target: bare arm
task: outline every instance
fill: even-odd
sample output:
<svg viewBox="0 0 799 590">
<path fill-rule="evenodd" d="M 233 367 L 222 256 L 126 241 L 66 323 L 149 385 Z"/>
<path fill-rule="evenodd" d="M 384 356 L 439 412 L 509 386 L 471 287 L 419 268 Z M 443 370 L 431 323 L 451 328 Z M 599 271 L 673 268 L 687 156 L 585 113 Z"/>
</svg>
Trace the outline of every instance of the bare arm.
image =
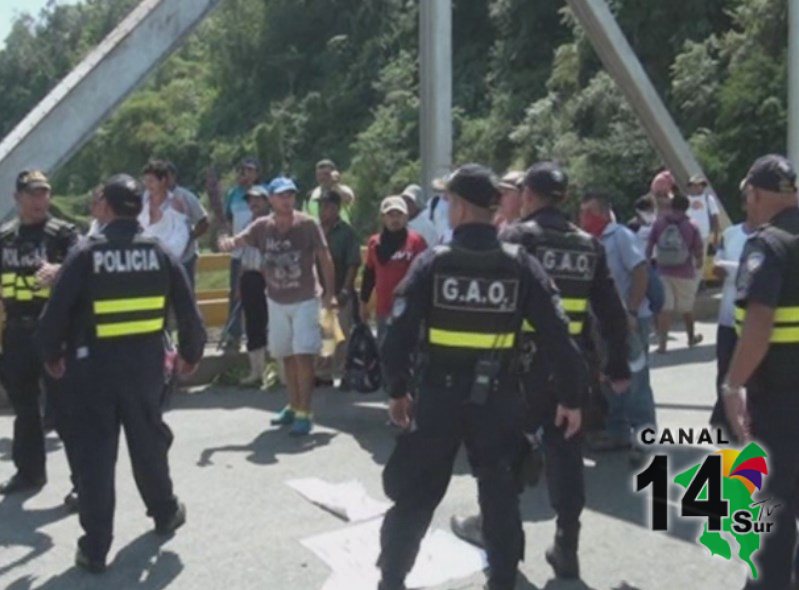
<svg viewBox="0 0 799 590">
<path fill-rule="evenodd" d="M 318 247 L 315 252 L 317 263 L 321 270 L 325 288 L 325 302 L 326 306 L 332 303 L 336 295 L 332 292 L 335 284 L 335 272 L 331 254 L 327 247 Z"/>
<path fill-rule="evenodd" d="M 646 262 L 642 262 L 632 270 L 632 282 L 628 302 L 628 309 L 632 312 L 636 312 L 640 307 L 646 296 L 648 281 L 648 271 Z"/>
</svg>

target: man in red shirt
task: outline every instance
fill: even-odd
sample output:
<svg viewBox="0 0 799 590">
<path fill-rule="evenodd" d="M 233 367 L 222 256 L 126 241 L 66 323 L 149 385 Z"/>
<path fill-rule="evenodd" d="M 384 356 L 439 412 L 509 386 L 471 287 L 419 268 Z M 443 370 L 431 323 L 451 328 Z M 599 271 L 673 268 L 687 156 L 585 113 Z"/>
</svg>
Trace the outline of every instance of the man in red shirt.
<svg viewBox="0 0 799 590">
<path fill-rule="evenodd" d="M 361 290 L 361 316 L 366 323 L 370 320 L 368 304 L 374 289 L 376 293 L 376 311 L 378 330 L 378 340 L 382 337 L 387 321 L 391 314 L 394 290 L 405 276 L 413 260 L 428 247 L 425 241 L 416 231 L 407 229 L 408 215 L 407 205 L 401 196 L 389 196 L 382 201 L 380 209 L 383 226 L 381 233 L 371 236 L 367 244 L 366 261 Z"/>
</svg>

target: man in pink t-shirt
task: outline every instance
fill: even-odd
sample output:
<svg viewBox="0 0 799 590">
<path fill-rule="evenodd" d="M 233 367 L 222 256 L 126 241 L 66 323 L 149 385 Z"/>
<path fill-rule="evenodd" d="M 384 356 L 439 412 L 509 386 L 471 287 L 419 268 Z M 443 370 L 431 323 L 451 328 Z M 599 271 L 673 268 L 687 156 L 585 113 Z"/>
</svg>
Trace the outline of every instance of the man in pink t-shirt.
<svg viewBox="0 0 799 590">
<path fill-rule="evenodd" d="M 691 202 L 686 196 L 678 194 L 672 197 L 670 211 L 655 221 L 649 237 L 645 256 L 650 260 L 654 252 L 658 267 L 658 273 L 663 283 L 665 295 L 664 306 L 657 319 L 659 343 L 658 352 L 665 352 L 673 312 L 681 314 L 685 323 L 689 346 L 693 347 L 702 341 L 702 336 L 694 333 L 694 307 L 704 255 L 704 243 L 699 230 L 686 213 Z"/>
<path fill-rule="evenodd" d="M 315 359 L 322 347 L 319 320 L 319 287 L 315 267 L 319 264 L 326 289 L 322 296 L 322 304 L 329 310 L 336 305 L 334 290 L 334 265 L 323 232 L 314 219 L 295 210 L 296 187 L 293 181 L 279 176 L 269 184 L 270 202 L 273 214 L 257 219 L 235 237 L 220 240 L 220 250 L 227 251 L 246 246 L 257 247 L 263 255 L 269 317 L 268 344 L 271 356 L 283 362 L 290 402 L 272 422 L 273 425 L 291 425 L 290 435 L 301 436 L 309 434 L 312 428 L 311 400 L 315 379 Z"/>
</svg>

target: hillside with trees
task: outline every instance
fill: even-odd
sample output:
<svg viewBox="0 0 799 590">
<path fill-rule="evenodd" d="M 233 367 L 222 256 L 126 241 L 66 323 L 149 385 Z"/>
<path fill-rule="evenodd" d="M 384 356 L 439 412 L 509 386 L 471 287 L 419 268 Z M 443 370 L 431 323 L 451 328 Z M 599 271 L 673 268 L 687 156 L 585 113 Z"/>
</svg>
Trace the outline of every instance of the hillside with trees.
<svg viewBox="0 0 799 590">
<path fill-rule="evenodd" d="M 303 189 L 312 189 L 314 163 L 323 156 L 335 159 L 360 197 L 356 218 L 360 229 L 371 228 L 378 199 L 417 179 L 420 168 L 418 140 L 418 2 L 406 0 L 226 0 L 182 48 L 135 93 L 55 178 L 59 194 L 83 196 L 106 175 L 122 170 L 136 173 L 150 156 L 168 157 L 178 164 L 186 183 L 202 191 L 209 166 L 227 177 L 238 158 L 254 152 L 265 162 L 269 176 L 281 172 L 297 177 Z M 454 0 L 455 161 L 478 160 L 500 169 L 525 166 L 539 158 L 557 158 L 567 165 L 577 189 L 588 186 L 609 189 L 623 212 L 648 186 L 649 179 L 660 164 L 635 117 L 564 4 L 549 0 Z M 785 150 L 787 71 L 787 2 L 783 0 L 673 0 L 666 2 L 610 0 L 614 13 L 734 218 L 739 214 L 736 185 L 758 154 Z M 49 7 L 40 14 L 19 18 L 0 53 L 0 132 L 6 133 L 136 4 L 136 0 L 85 0 L 75 5 Z"/>
</svg>

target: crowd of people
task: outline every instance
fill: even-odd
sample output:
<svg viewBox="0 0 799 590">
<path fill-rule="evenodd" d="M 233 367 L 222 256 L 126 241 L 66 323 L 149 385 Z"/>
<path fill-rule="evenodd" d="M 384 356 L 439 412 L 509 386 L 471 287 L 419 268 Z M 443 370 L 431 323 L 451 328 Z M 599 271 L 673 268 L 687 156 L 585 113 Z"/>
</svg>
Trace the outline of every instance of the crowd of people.
<svg viewBox="0 0 799 590">
<path fill-rule="evenodd" d="M 221 229 L 217 247 L 231 253 L 229 313 L 222 344 L 227 351 L 239 351 L 244 340 L 249 359 L 249 372 L 239 382 L 245 386 L 262 386 L 268 359 L 276 360 L 291 400 L 274 423 L 289 426 L 293 436 L 312 431 L 311 393 L 315 387 L 350 388 L 345 373 L 348 334 L 357 322 L 375 323 L 378 341 L 382 341 L 392 310 L 394 292 L 422 251 L 452 241 L 445 177 L 432 184 L 433 196 L 425 204 L 423 187 L 413 184 L 383 199 L 379 206 L 380 230 L 362 242 L 350 222 L 356 202 L 355 190 L 343 183 L 335 162 L 326 158 L 316 164 L 316 186 L 303 198 L 294 181 L 283 176 L 264 182 L 260 160 L 246 156 L 237 167 L 235 185 L 227 191 L 222 208 L 224 219 L 211 220 L 198 195 L 178 183 L 177 169 L 170 161 L 152 160 L 140 171 L 145 191 L 143 209 L 138 219 L 145 235 L 159 240 L 165 249 L 180 260 L 193 287 L 199 250 L 198 241 L 214 223 Z M 601 242 L 612 278 L 630 314 L 631 379 L 628 396 L 597 396 L 594 407 L 602 410 L 588 422 L 607 425 L 591 434 L 589 445 L 596 451 L 627 449 L 636 454 L 630 432 L 654 421 L 654 399 L 648 374 L 650 339 L 655 331 L 658 353 L 666 353 L 673 316 L 681 316 L 691 348 L 702 341 L 702 335 L 695 332 L 693 312 L 707 254 L 717 253 L 714 274 L 725 281 L 720 328 L 720 375 L 735 341 L 730 309 L 735 270 L 731 265 L 742 247 L 740 226 L 724 240 L 720 232 L 718 203 L 703 176 L 692 177 L 683 195 L 669 171 L 662 171 L 653 178 L 649 193 L 634 202 L 635 217 L 625 224 L 618 222 L 611 197 L 598 191 L 585 192 L 574 221 Z M 525 201 L 523 197 L 524 171 L 510 170 L 499 179 L 499 197 L 492 223 L 502 232 L 548 204 Z M 320 309 L 334 310 L 341 337 L 333 353 L 321 356 Z M 95 208 L 98 191 L 92 197 L 90 236 L 101 231 L 106 222 Z M 603 342 L 593 334 L 599 350 L 602 357 Z"/>
<path fill-rule="evenodd" d="M 447 447 L 418 459 L 437 475 L 408 488 L 413 477 L 401 470 L 387 477 L 399 486 L 386 491 L 396 504 L 385 521 L 381 565 L 386 589 L 401 588 L 420 538 L 403 538 L 413 526 L 423 533 L 449 479 L 454 450 L 463 442 L 473 446 L 481 494 L 490 494 L 479 517 L 452 522 L 462 537 L 487 545 L 496 588 L 511 587 L 522 541 L 514 482 L 495 470 L 493 461 L 544 453 L 552 505 L 558 515 L 556 539 L 546 556 L 559 578 L 578 577 L 579 515 L 583 508 L 582 443 L 595 451 L 628 451 L 631 466 L 641 467 L 647 456 L 635 433 L 656 425 L 655 397 L 650 380 L 650 348 L 667 355 L 673 316 L 681 316 L 691 349 L 703 341 L 695 329 L 694 310 L 708 255 L 722 288 L 717 340 L 718 402 L 709 421 L 741 439 L 746 435 L 740 408 L 730 410 L 730 376 L 745 373 L 735 352 L 742 319 L 735 307 L 752 284 L 740 281 L 739 263 L 763 218 L 748 211 L 756 195 L 795 195 L 796 176 L 783 160 L 756 164 L 740 185 L 747 220 L 721 231 L 718 204 L 705 178 L 694 176 L 683 193 L 668 170 L 655 175 L 648 194 L 635 201 L 633 220 L 620 224 L 612 196 L 598 190 L 583 190 L 574 215 L 566 209 L 571 191 L 566 171 L 555 162 L 539 162 L 525 171 L 511 170 L 499 178 L 481 165 L 465 165 L 432 184 L 433 197 L 424 203 L 425 189 L 413 184 L 381 200 L 379 231 L 362 243 L 350 222 L 359 200 L 329 158 L 316 164 L 317 186 L 304 198 L 294 180 L 281 175 L 264 183 L 260 161 L 250 156 L 238 165 L 236 185 L 226 193 L 222 219 L 211 220 L 197 195 L 179 184 L 176 167 L 165 160 L 152 160 L 141 170 L 141 186 L 128 176 L 114 177 L 91 195 L 92 225 L 86 238 L 49 216 L 50 184 L 41 172 L 22 172 L 16 186 L 20 218 L 0 230 L 3 245 L 3 299 L 10 318 L 5 330 L 3 375 L 16 413 L 14 460 L 19 471 L 0 491 L 11 493 L 44 485 L 43 433 L 38 407 L 41 347 L 49 386 L 77 370 L 63 356 L 71 305 L 89 300 L 96 336 L 116 363 L 125 355 L 102 338 L 157 335 L 159 354 L 188 374 L 199 359 L 205 340 L 193 292 L 200 239 L 215 221 L 222 226 L 216 246 L 231 255 L 229 316 L 224 335 L 227 350 L 239 350 L 245 336 L 250 368 L 241 385 L 261 386 L 268 357 L 279 362 L 289 401 L 271 422 L 300 438 L 313 432 L 313 391 L 320 386 L 350 387 L 345 370 L 347 336 L 355 325 L 374 324 L 384 351 L 384 392 L 389 396 L 391 421 L 403 428 L 411 426 L 414 386 L 435 390 L 442 401 L 485 405 L 510 424 L 520 418 L 514 405 L 492 407 L 490 391 L 518 387 L 511 382 L 520 374 L 527 401 L 523 430 L 498 435 L 496 430 L 454 430 L 446 435 Z M 113 496 L 106 488 L 116 457 L 116 442 L 83 436 L 83 447 L 107 448 L 109 459 L 89 468 L 76 440 L 81 438 L 61 408 L 57 421 L 74 476 L 70 504 L 80 497 L 82 522 L 92 543 L 82 546 L 84 566 L 97 570 L 108 549 Z M 123 424 L 151 442 L 131 450 L 138 482 L 161 531 L 173 531 L 185 521 L 185 509 L 172 494 L 165 457 L 171 437 L 163 424 L 137 424 L 141 409 L 126 407 L 140 388 L 158 389 L 153 381 L 134 381 L 122 388 Z M 332 317 L 339 323 L 337 346 L 322 357 L 322 325 Z M 168 315 L 186 337 L 177 347 L 161 343 Z M 19 254 L 30 249 L 28 242 L 59 244 L 42 259 Z M 744 262 L 744 277 L 755 273 L 768 257 L 760 253 Z M 478 448 L 484 436 L 503 441 L 500 450 Z M 156 468 L 137 463 L 150 452 L 160 458 Z M 119 377 L 113 372 L 102 374 L 101 390 Z M 421 324 L 426 326 L 425 346 L 418 352 Z M 470 425 L 476 417 L 447 409 Z M 76 360 L 90 347 L 80 339 Z M 425 408 L 438 429 L 437 409 Z M 91 269 L 107 278 L 84 279 Z M 102 508 L 103 523 L 90 519 Z M 400 444 L 396 453 L 417 453 Z M 166 314 L 170 300 L 178 314 Z"/>
</svg>

